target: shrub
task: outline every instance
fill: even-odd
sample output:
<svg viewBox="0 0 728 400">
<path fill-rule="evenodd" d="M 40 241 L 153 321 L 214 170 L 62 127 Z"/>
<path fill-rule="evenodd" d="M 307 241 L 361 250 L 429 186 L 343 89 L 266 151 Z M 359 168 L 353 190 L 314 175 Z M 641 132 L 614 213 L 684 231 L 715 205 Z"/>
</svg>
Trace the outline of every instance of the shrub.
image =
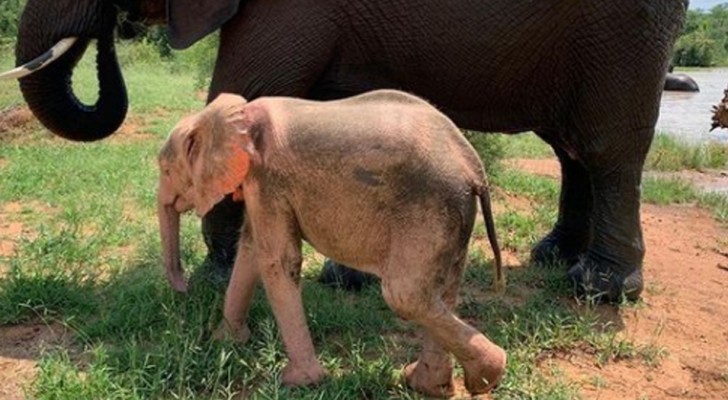
<svg viewBox="0 0 728 400">
<path fill-rule="evenodd" d="M 673 58 L 673 64 L 678 66 L 699 67 L 705 67 L 714 65 L 714 56 L 716 43 L 703 31 L 696 31 L 681 37 L 676 43 Z"/>
<path fill-rule="evenodd" d="M 209 86 L 215 64 L 219 40 L 219 33 L 214 33 L 203 39 L 188 49 L 181 51 L 173 51 L 173 71 L 192 71 L 195 75 L 195 84 L 196 88 L 201 90 L 205 89 Z"/>
<path fill-rule="evenodd" d="M 478 132 L 465 130 L 463 133 L 467 139 L 475 149 L 482 161 L 489 176 L 499 174 L 501 166 L 500 162 L 504 157 L 505 153 L 505 149 L 502 139 L 496 134 L 486 134 Z"/>
<path fill-rule="evenodd" d="M 701 66 L 724 65 L 728 62 L 728 4 L 713 7 L 709 12 L 692 10 L 688 12 L 684 28 L 675 46 L 675 51 L 672 64 L 680 66 Z"/>
<path fill-rule="evenodd" d="M 3 0 L 0 4 L 0 42 L 14 41 L 17 34 L 17 28 L 21 12 L 25 4 L 25 0 Z"/>
</svg>

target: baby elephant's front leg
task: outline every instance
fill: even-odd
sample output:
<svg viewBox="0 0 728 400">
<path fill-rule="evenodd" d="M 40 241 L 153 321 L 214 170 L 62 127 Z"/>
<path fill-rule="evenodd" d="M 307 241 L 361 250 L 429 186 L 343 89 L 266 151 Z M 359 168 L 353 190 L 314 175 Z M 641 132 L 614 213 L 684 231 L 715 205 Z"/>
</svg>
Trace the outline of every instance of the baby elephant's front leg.
<svg viewBox="0 0 728 400">
<path fill-rule="evenodd" d="M 301 259 L 300 242 L 293 246 L 289 246 L 280 257 L 267 257 L 263 255 L 257 260 L 261 277 L 273 312 L 280 330 L 286 352 L 289 358 L 289 363 L 282 372 L 282 383 L 287 386 L 296 386 L 313 384 L 318 382 L 325 376 L 325 372 L 316 358 L 315 351 L 305 317 L 301 294 L 300 279 Z"/>
<path fill-rule="evenodd" d="M 247 221 L 244 225 L 232 274 L 226 293 L 223 314 L 223 320 L 213 335 L 214 340 L 231 340 L 237 343 L 245 343 L 249 340 L 250 332 L 246 321 L 258 279 L 258 275 L 252 254 L 252 236 Z"/>
</svg>

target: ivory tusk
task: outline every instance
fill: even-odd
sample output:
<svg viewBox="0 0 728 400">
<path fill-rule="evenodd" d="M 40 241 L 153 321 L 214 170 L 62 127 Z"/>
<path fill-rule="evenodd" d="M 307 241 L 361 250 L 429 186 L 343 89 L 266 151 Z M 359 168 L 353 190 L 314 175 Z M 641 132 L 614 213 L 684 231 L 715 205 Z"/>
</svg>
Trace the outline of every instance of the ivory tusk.
<svg viewBox="0 0 728 400">
<path fill-rule="evenodd" d="M 33 60 L 21 66 L 9 71 L 0 74 L 0 80 L 7 79 L 18 79 L 29 75 L 43 68 L 62 56 L 65 52 L 69 50 L 73 44 L 77 41 L 77 37 L 69 37 L 61 40 L 45 53 Z"/>
</svg>

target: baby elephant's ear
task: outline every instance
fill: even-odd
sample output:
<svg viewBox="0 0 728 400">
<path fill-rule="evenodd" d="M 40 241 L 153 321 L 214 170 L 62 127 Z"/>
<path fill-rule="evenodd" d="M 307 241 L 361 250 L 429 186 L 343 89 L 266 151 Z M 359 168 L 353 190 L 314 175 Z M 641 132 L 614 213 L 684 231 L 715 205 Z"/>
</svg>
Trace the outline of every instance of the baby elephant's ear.
<svg viewBox="0 0 728 400">
<path fill-rule="evenodd" d="M 203 136 L 201 140 L 201 152 L 197 161 L 192 163 L 193 167 L 193 178 L 196 194 L 195 208 L 198 215 L 203 216 L 217 203 L 227 195 L 233 193 L 235 198 L 241 200 L 241 187 L 251 167 L 251 154 L 255 152 L 250 136 L 247 132 L 244 111 L 245 100 L 238 96 L 227 95 L 219 98 L 209 105 L 201 115 L 199 134 Z"/>
</svg>

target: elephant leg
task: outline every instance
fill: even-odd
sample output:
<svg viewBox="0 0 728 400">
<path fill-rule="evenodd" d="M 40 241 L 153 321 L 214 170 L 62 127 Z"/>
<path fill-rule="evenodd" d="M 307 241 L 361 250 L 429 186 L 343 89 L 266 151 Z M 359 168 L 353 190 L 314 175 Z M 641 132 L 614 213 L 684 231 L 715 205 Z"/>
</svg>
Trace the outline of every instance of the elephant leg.
<svg viewBox="0 0 728 400">
<path fill-rule="evenodd" d="M 449 397 L 454 395 L 454 381 L 452 376 L 453 366 L 451 356 L 433 336 L 426 330 L 423 333 L 423 347 L 418 357 L 418 360 L 409 364 L 405 367 L 403 372 L 407 385 L 411 388 L 421 393 L 434 397 Z"/>
<path fill-rule="evenodd" d="M 202 233 L 208 252 L 201 271 L 207 279 L 218 285 L 224 285 L 228 282 L 235 260 L 240 231 L 244 218 L 244 204 L 239 202 L 233 202 L 231 196 L 226 196 L 223 201 L 214 206 L 202 219 Z"/>
<path fill-rule="evenodd" d="M 282 372 L 282 383 L 287 386 L 296 386 L 313 384 L 318 382 L 325 376 L 325 372 L 316 357 L 314 347 L 305 317 L 300 284 L 300 270 L 302 261 L 299 242 L 299 246 L 289 246 L 282 256 L 270 258 L 262 254 L 258 260 L 259 271 L 266 291 L 268 299 L 280 330 L 285 349 L 290 361 Z"/>
<path fill-rule="evenodd" d="M 289 361 L 282 371 L 282 383 L 286 386 L 299 386 L 317 383 L 325 376 L 325 372 L 316 358 L 315 351 L 311 337 L 305 318 L 304 309 L 302 303 L 300 286 L 296 285 L 284 274 L 277 277 L 273 274 L 284 272 L 277 264 L 268 264 L 269 270 L 262 275 L 266 288 L 268 297 L 279 328 Z"/>
<path fill-rule="evenodd" d="M 561 149 L 554 147 L 555 152 L 560 160 L 562 181 L 560 194 L 558 219 L 552 231 L 545 236 L 532 250 L 531 258 L 536 264 L 547 265 L 559 263 L 569 266 L 573 265 L 578 259 L 579 255 L 586 251 L 591 239 L 593 198 L 590 177 L 585 167 L 579 162 L 573 159 Z"/>
<path fill-rule="evenodd" d="M 337 287 L 347 290 L 360 290 L 366 285 L 377 280 L 376 276 L 363 272 L 359 271 L 336 262 L 330 259 L 326 259 L 323 266 L 323 269 L 318 279 L 319 282 L 328 286 Z"/>
<path fill-rule="evenodd" d="M 593 228 L 593 238 L 588 250 L 567 273 L 579 295 L 598 300 L 619 301 L 624 295 L 627 300 L 637 300 L 643 288 L 642 263 L 645 251 L 640 222 L 640 195 L 641 173 L 644 157 L 640 159 L 609 167 L 596 167 L 591 177 L 594 196 Z"/>
<path fill-rule="evenodd" d="M 429 292 L 427 288 L 411 286 L 416 293 L 401 290 L 397 282 L 385 283 L 383 280 L 383 296 L 392 309 L 404 319 L 415 321 L 426 330 L 426 339 L 425 346 L 419 360 L 405 369 L 406 379 L 413 388 L 428 396 L 443 397 L 448 395 L 450 382 L 444 379 L 445 375 L 450 367 L 450 359 L 445 357 L 443 348 L 454 355 L 461 364 L 465 374 L 465 386 L 473 395 L 488 392 L 499 382 L 505 370 L 506 354 L 504 350 L 489 340 L 480 332 L 454 315 L 441 299 L 423 298 L 421 294 Z"/>
<path fill-rule="evenodd" d="M 423 348 L 417 361 L 411 363 L 405 367 L 404 372 L 405 379 L 409 387 L 432 396 L 449 397 L 454 394 L 454 382 L 452 377 L 453 367 L 451 354 L 428 331 L 423 329 Z M 455 311 L 462 273 L 466 259 L 466 252 L 463 252 L 453 267 L 448 270 L 448 278 L 445 283 L 446 287 L 441 299 L 450 311 Z"/>
<path fill-rule="evenodd" d="M 420 392 L 432 397 L 446 397 L 452 394 L 452 362 L 448 353 L 452 353 L 462 365 L 465 375 L 465 386 L 473 395 L 490 391 L 500 380 L 505 370 L 506 356 L 504 350 L 489 340 L 480 332 L 453 314 L 460 274 L 465 258 L 463 253 L 460 257 L 456 257 L 459 269 L 448 265 L 438 273 L 432 274 L 421 273 L 414 282 L 411 277 L 413 272 L 422 269 L 421 265 L 414 265 L 403 257 L 390 263 L 398 268 L 387 268 L 391 271 L 398 271 L 398 275 L 389 274 L 382 277 L 382 291 L 385 301 L 401 318 L 418 323 L 425 331 L 423 350 L 418 360 L 405 368 L 405 378 L 410 386 Z M 447 274 L 445 282 L 440 279 L 441 274 Z M 454 268 L 455 273 L 447 271 Z"/>
<path fill-rule="evenodd" d="M 246 321 L 258 279 L 258 274 L 255 268 L 253 256 L 253 243 L 249 225 L 247 222 L 243 229 L 242 238 L 239 246 L 234 268 L 226 293 L 223 311 L 223 320 L 213 335 L 214 340 L 222 340 L 229 339 L 241 344 L 247 342 L 250 336 L 250 331 Z"/>
</svg>

